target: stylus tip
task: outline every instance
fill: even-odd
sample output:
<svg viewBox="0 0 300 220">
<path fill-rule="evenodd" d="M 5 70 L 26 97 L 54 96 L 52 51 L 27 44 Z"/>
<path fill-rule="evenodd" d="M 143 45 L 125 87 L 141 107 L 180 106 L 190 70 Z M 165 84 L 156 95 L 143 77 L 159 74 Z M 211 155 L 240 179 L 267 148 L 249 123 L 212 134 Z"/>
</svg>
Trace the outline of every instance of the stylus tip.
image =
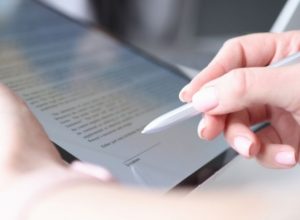
<svg viewBox="0 0 300 220">
<path fill-rule="evenodd" d="M 141 134 L 147 134 L 147 130 L 145 129 L 144 128 L 141 132 Z"/>
</svg>

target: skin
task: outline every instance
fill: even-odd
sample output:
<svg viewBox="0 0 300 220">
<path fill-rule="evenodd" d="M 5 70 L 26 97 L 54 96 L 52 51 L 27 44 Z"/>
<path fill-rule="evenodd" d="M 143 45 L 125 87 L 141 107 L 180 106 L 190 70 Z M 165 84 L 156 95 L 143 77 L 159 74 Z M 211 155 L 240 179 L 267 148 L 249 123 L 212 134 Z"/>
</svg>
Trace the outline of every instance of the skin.
<svg viewBox="0 0 300 220">
<path fill-rule="evenodd" d="M 216 87 L 218 100 L 217 105 L 204 106 L 199 105 L 199 100 L 193 100 L 200 111 L 204 110 L 206 120 L 202 137 L 210 140 L 223 130 L 229 143 L 236 134 L 245 136 L 252 140 L 251 155 L 255 157 L 268 166 L 284 168 L 291 167 L 273 162 L 274 155 L 283 148 L 298 154 L 298 117 L 300 102 L 297 98 L 299 74 L 297 74 L 298 65 L 282 68 L 267 69 L 253 66 L 264 66 L 298 50 L 298 40 L 300 33 L 295 32 L 280 34 L 265 34 L 251 35 L 235 39 L 226 43 L 212 63 L 188 85 L 180 95 L 181 99 L 185 101 L 192 101 L 193 95 L 208 87 Z M 26 210 L 26 219 L 31 220 L 42 219 L 46 220 L 59 219 L 132 219 L 229 219 L 299 219 L 298 204 L 298 198 L 300 193 L 292 183 L 286 183 L 280 189 L 269 186 L 261 186 L 254 189 L 228 189 L 224 191 L 205 191 L 189 196 L 180 191 L 163 196 L 158 192 L 124 187 L 114 183 L 87 180 L 86 178 L 79 179 L 75 182 L 61 185 L 34 200 Z M 26 180 L 43 181 L 35 178 L 37 172 L 56 179 L 56 173 L 64 173 L 67 177 L 72 171 L 69 165 L 64 162 L 50 141 L 42 127 L 23 101 L 8 88 L 0 84 L 0 202 L 0 212 L 4 210 L 17 203 L 19 197 L 11 196 L 17 190 L 20 196 L 26 188 L 21 190 L 20 186 L 25 184 Z M 248 125 L 268 118 L 273 126 L 255 134 L 249 130 Z"/>
<path fill-rule="evenodd" d="M 204 114 L 205 122 L 200 127 L 199 136 L 204 139 L 210 140 L 223 132 L 228 143 L 242 155 L 246 157 L 254 157 L 265 166 L 275 168 L 289 168 L 295 165 L 299 161 L 300 119 L 300 103 L 299 99 L 300 85 L 299 64 L 276 68 L 266 68 L 266 66 L 300 50 L 300 31 L 294 31 L 279 34 L 259 33 L 235 38 L 227 41 L 209 65 L 202 71 L 181 91 L 179 96 L 182 101 L 195 103 L 195 107 Z M 209 106 L 199 103 L 199 97 L 205 97 L 207 88 L 213 88 L 217 101 Z M 235 138 L 241 136 L 247 138 L 251 144 L 248 152 L 234 145 Z M 256 133 L 250 131 L 249 126 L 265 121 L 270 122 L 270 126 Z M 288 155 L 285 161 L 280 161 L 277 157 L 281 153 Z"/>
<path fill-rule="evenodd" d="M 87 179 L 80 174 L 76 181 L 56 186 L 55 189 L 46 189 L 42 196 L 32 198 L 32 204 L 29 199 L 23 219 L 33 220 L 40 219 L 55 219 L 60 220 L 71 219 L 75 220 L 84 219 L 160 219 L 162 215 L 167 219 L 199 219 L 199 217 L 218 218 L 219 213 L 209 211 L 212 204 L 222 213 L 231 219 L 231 216 L 239 217 L 247 215 L 246 220 L 264 216 L 264 211 L 268 208 L 269 198 L 257 200 L 257 193 L 245 192 L 243 196 L 236 192 L 203 193 L 199 196 L 186 198 L 186 193 L 180 192 L 175 192 L 163 197 L 160 192 L 142 190 L 122 187 L 114 182 Z M 11 207 L 18 203 L 19 197 L 13 196 L 16 190 L 20 196 L 30 189 L 34 189 L 34 182 L 40 182 L 44 180 L 39 178 L 39 174 L 53 178 L 57 178 L 57 173 L 61 173 L 67 176 L 71 173 L 76 175 L 69 165 L 64 162 L 51 142 L 40 124 L 23 101 L 5 86 L 0 84 L 0 151 L 0 209 L 2 217 L 8 220 L 14 220 L 3 216 L 6 210 L 17 212 L 19 207 Z M 236 200 L 242 199 L 243 203 L 236 204 Z M 33 184 L 27 185 L 29 179 Z M 251 211 L 254 206 L 257 212 Z"/>
</svg>

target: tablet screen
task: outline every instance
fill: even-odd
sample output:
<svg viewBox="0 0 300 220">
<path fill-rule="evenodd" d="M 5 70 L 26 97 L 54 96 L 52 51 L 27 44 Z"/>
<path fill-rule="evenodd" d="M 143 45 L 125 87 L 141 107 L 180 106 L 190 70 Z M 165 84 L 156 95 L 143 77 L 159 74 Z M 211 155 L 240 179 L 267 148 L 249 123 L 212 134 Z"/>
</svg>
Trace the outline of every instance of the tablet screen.
<svg viewBox="0 0 300 220">
<path fill-rule="evenodd" d="M 109 169 L 119 182 L 126 184 L 148 187 L 158 187 L 168 191 L 225 150 L 227 146 L 221 137 L 212 142 L 201 141 L 197 136 L 197 124 L 200 118 L 194 118 L 157 134 L 145 135 L 139 134 L 144 126 L 150 121 L 163 113 L 181 105 L 178 99 L 178 92 L 189 81 L 174 70 L 163 66 L 139 54 L 134 50 L 125 46 L 103 31 L 89 27 L 84 27 L 34 2 L 23 0 L 14 15 L 1 24 L 0 31 L 0 80 L 6 84 L 20 95 L 24 99 L 43 125 L 51 140 L 63 149 L 78 159 L 101 165 Z"/>
</svg>

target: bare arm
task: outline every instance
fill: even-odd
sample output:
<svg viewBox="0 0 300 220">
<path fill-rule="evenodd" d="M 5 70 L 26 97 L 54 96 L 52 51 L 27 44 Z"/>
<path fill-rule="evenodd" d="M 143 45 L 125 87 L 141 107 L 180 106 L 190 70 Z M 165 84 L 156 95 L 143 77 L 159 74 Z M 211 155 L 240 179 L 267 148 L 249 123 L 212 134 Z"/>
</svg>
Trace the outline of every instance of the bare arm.
<svg viewBox="0 0 300 220">
<path fill-rule="evenodd" d="M 60 220 L 71 219 L 76 220 L 87 219 L 91 220 L 96 219 L 110 219 L 115 220 L 123 219 L 138 220 L 142 219 L 146 220 L 161 219 L 167 220 L 206 219 L 222 219 L 226 220 L 233 219 L 266 219 L 266 214 L 277 213 L 278 218 L 271 219 L 285 219 L 277 210 L 282 200 L 278 199 L 272 202 L 268 194 L 261 196 L 247 192 L 240 194 L 236 192 L 227 192 L 203 193 L 186 198 L 178 192 L 173 195 L 163 196 L 155 192 L 132 189 L 115 186 L 90 184 L 86 183 L 62 189 L 52 194 L 38 203 L 31 212 L 29 220 L 50 220 L 55 219 Z M 288 205 L 292 202 L 284 199 L 287 202 L 286 207 L 290 207 L 289 214 L 294 209 Z M 284 209 L 282 213 L 285 214 Z"/>
</svg>

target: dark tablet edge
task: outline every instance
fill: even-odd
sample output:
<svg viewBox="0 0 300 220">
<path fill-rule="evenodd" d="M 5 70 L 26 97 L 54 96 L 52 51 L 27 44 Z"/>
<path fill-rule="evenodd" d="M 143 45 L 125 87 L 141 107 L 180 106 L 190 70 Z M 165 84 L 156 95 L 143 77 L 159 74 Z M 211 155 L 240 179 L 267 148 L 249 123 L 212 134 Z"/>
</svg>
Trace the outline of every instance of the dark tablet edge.
<svg viewBox="0 0 300 220">
<path fill-rule="evenodd" d="M 186 192 L 194 190 L 194 188 L 198 186 L 207 180 L 223 167 L 235 158 L 238 154 L 231 148 L 228 148 L 225 150 L 216 157 L 211 160 L 210 161 L 183 180 L 169 191 L 171 192 L 178 189 L 179 189 L 183 187 L 186 188 Z"/>
<path fill-rule="evenodd" d="M 191 192 L 193 190 L 195 186 L 198 186 L 204 182 L 212 176 L 218 171 L 235 158 L 238 154 L 236 151 L 231 148 L 229 148 L 223 151 L 223 152 L 196 171 L 183 180 L 173 188 L 170 191 L 170 192 L 181 187 L 187 187 L 187 192 L 188 192 L 189 187 Z M 257 132 L 269 126 L 271 124 L 267 122 L 266 123 L 262 123 L 256 126 L 256 128 L 252 131 Z"/>
</svg>

